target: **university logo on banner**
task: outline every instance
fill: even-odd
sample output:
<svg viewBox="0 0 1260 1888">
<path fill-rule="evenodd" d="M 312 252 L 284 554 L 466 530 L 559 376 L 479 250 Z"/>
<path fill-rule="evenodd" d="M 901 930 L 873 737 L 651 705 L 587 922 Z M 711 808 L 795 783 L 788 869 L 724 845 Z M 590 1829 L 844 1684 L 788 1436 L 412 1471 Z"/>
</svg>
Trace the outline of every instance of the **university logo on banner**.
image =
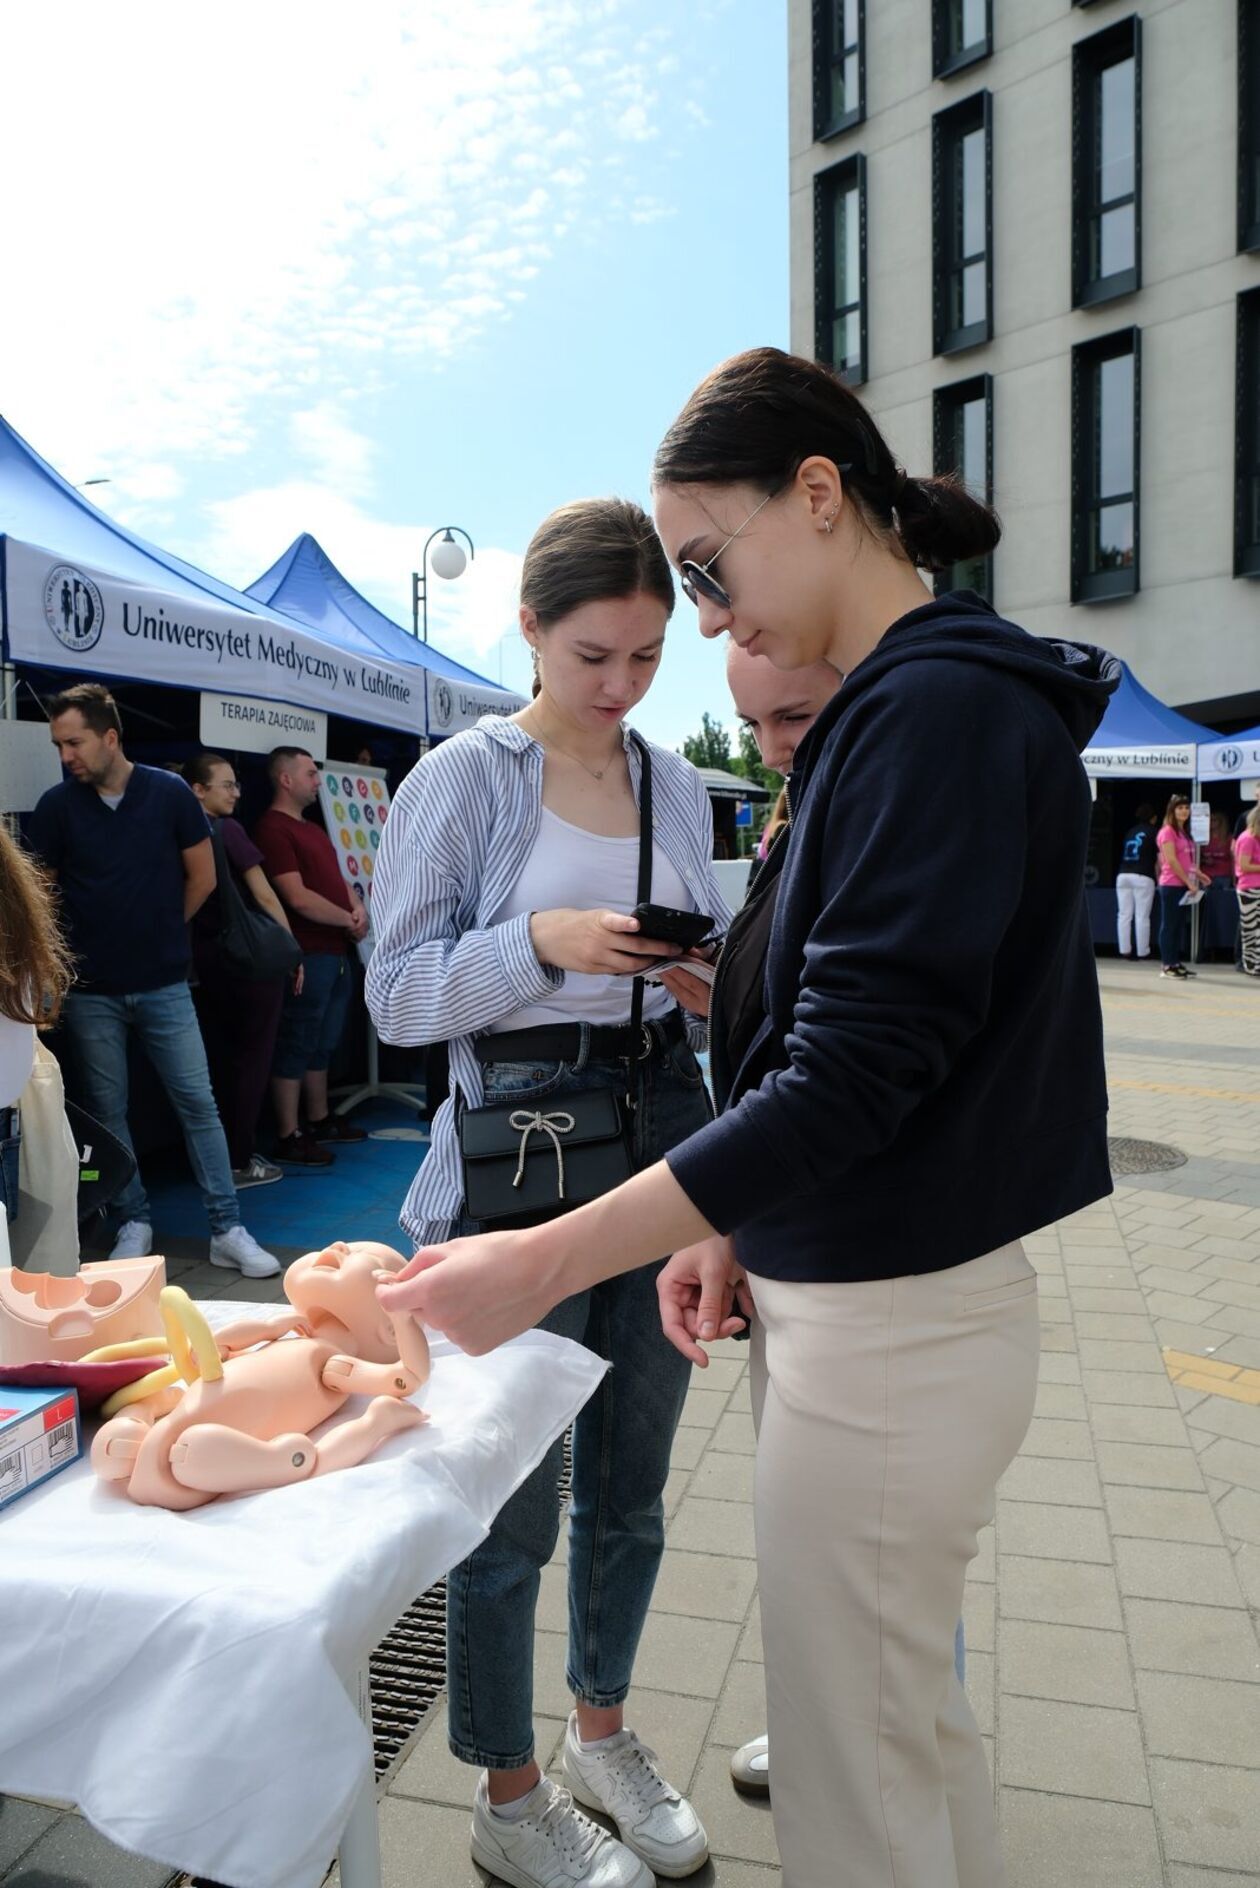
<svg viewBox="0 0 1260 1888">
<path fill-rule="evenodd" d="M 1217 756 L 1217 764 L 1224 773 L 1235 773 L 1241 770 L 1243 763 L 1243 755 L 1239 748 L 1231 746 L 1220 750 Z"/>
<path fill-rule="evenodd" d="M 57 564 L 50 572 L 44 587 L 44 611 L 49 628 L 62 646 L 76 653 L 86 653 L 99 642 L 104 626 L 104 608 L 100 590 L 94 582 L 75 567 Z"/>
<path fill-rule="evenodd" d="M 434 717 L 438 724 L 444 727 L 450 724 L 454 709 L 453 695 L 449 685 L 444 681 L 439 681 L 435 686 L 433 695 Z"/>
</svg>

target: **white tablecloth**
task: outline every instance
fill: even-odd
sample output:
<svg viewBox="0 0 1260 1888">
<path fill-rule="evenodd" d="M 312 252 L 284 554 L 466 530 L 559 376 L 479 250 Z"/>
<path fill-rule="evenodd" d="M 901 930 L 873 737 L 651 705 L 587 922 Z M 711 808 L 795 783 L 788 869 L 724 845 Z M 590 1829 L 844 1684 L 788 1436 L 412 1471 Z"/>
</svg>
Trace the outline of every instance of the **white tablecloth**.
<svg viewBox="0 0 1260 1888">
<path fill-rule="evenodd" d="M 127 1849 L 241 1888 L 318 1888 L 372 1759 L 368 1734 L 345 1687 L 405 1606 L 484 1539 L 492 1518 L 590 1396 L 606 1366 L 581 1346 L 533 1332 L 479 1360 L 435 1339 L 433 1377 L 416 1400 L 432 1414 L 429 1426 L 392 1439 L 362 1467 L 183 1514 L 133 1505 L 119 1489 L 96 1482 L 84 1460 L 11 1507 L 0 1519 L 0 1791 L 73 1800 L 102 1833 Z M 213 1324 L 258 1312 L 258 1305 L 203 1305 Z"/>
</svg>

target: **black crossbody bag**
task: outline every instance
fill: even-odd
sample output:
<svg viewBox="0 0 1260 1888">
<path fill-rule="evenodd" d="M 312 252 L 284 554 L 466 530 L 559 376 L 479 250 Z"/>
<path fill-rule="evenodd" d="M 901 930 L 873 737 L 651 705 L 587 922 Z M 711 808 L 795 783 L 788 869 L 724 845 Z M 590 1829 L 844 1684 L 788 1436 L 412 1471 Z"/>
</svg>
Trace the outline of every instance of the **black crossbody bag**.
<svg viewBox="0 0 1260 1888">
<path fill-rule="evenodd" d="M 459 1123 L 466 1211 L 488 1228 L 506 1230 L 540 1224 L 562 1215 L 614 1189 L 634 1174 L 632 1146 L 633 1070 L 643 1033 L 644 978 L 634 977 L 628 1037 L 631 1048 L 624 1093 L 613 1087 L 464 1110 Z M 652 790 L 650 752 L 639 735 L 631 733 L 641 760 L 639 859 L 636 903 L 650 902 L 652 867 Z"/>
<path fill-rule="evenodd" d="M 246 981 L 270 981 L 294 973 L 302 961 L 301 947 L 288 930 L 244 898 L 237 884 L 218 825 L 210 828 L 219 897 L 221 926 L 217 941 L 222 967 L 231 975 Z"/>
</svg>

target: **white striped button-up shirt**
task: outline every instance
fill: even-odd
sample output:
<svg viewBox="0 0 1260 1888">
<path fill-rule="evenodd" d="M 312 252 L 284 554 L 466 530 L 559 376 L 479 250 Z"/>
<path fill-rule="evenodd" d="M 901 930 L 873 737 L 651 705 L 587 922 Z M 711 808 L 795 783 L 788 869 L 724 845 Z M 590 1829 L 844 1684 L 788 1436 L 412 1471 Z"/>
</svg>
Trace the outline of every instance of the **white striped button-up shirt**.
<svg viewBox="0 0 1260 1888">
<path fill-rule="evenodd" d="M 455 1108 L 481 1106 L 484 1093 L 473 1040 L 515 1010 L 553 994 L 564 982 L 564 971 L 540 964 L 531 941 L 528 913 L 501 923 L 493 922 L 524 869 L 540 827 L 544 750 L 522 727 L 504 718 L 487 717 L 424 755 L 403 783 L 385 824 L 372 890 L 373 953 L 365 981 L 368 1007 L 381 1040 L 400 1045 L 449 1042 L 452 1092 L 433 1120 L 430 1147 L 404 1202 L 400 1223 L 418 1246 L 450 1238 L 464 1203 Z M 712 812 L 696 768 L 677 754 L 651 743 L 654 840 L 678 872 L 694 901 L 724 932 L 731 918 L 712 871 Z M 638 750 L 625 734 L 632 789 L 638 799 L 641 773 Z M 688 1017 L 688 1034 L 701 1047 L 704 1028 Z"/>
</svg>

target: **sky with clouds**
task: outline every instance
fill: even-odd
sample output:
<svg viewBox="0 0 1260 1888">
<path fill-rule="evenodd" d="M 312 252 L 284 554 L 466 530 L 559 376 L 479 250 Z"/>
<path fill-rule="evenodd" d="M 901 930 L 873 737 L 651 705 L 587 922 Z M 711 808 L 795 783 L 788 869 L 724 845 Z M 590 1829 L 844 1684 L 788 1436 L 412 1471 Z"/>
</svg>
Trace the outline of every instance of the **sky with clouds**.
<svg viewBox="0 0 1260 1888">
<path fill-rule="evenodd" d="M 0 412 L 70 480 L 109 479 L 88 496 L 129 526 L 238 586 L 251 582 L 304 529 L 381 609 L 410 623 L 410 575 L 429 529 L 454 522 L 472 534 L 477 558 L 457 584 L 430 580 L 431 639 L 485 675 L 522 687 L 527 673 L 514 622 L 520 554 L 546 512 L 577 496 L 615 492 L 645 499 L 654 445 L 697 379 L 727 353 L 788 337 L 786 27 L 783 0 L 372 0 L 351 8 L 321 0 L 223 0 L 209 12 L 152 0 L 64 0 L 6 15 L 6 64 L 30 82 L 7 87 L 0 142 L 6 176 L 6 295 L 0 305 Z M 690 607 L 680 599 L 661 674 L 636 720 L 647 733 L 673 744 L 726 701 L 718 652 L 701 644 Z"/>
</svg>

